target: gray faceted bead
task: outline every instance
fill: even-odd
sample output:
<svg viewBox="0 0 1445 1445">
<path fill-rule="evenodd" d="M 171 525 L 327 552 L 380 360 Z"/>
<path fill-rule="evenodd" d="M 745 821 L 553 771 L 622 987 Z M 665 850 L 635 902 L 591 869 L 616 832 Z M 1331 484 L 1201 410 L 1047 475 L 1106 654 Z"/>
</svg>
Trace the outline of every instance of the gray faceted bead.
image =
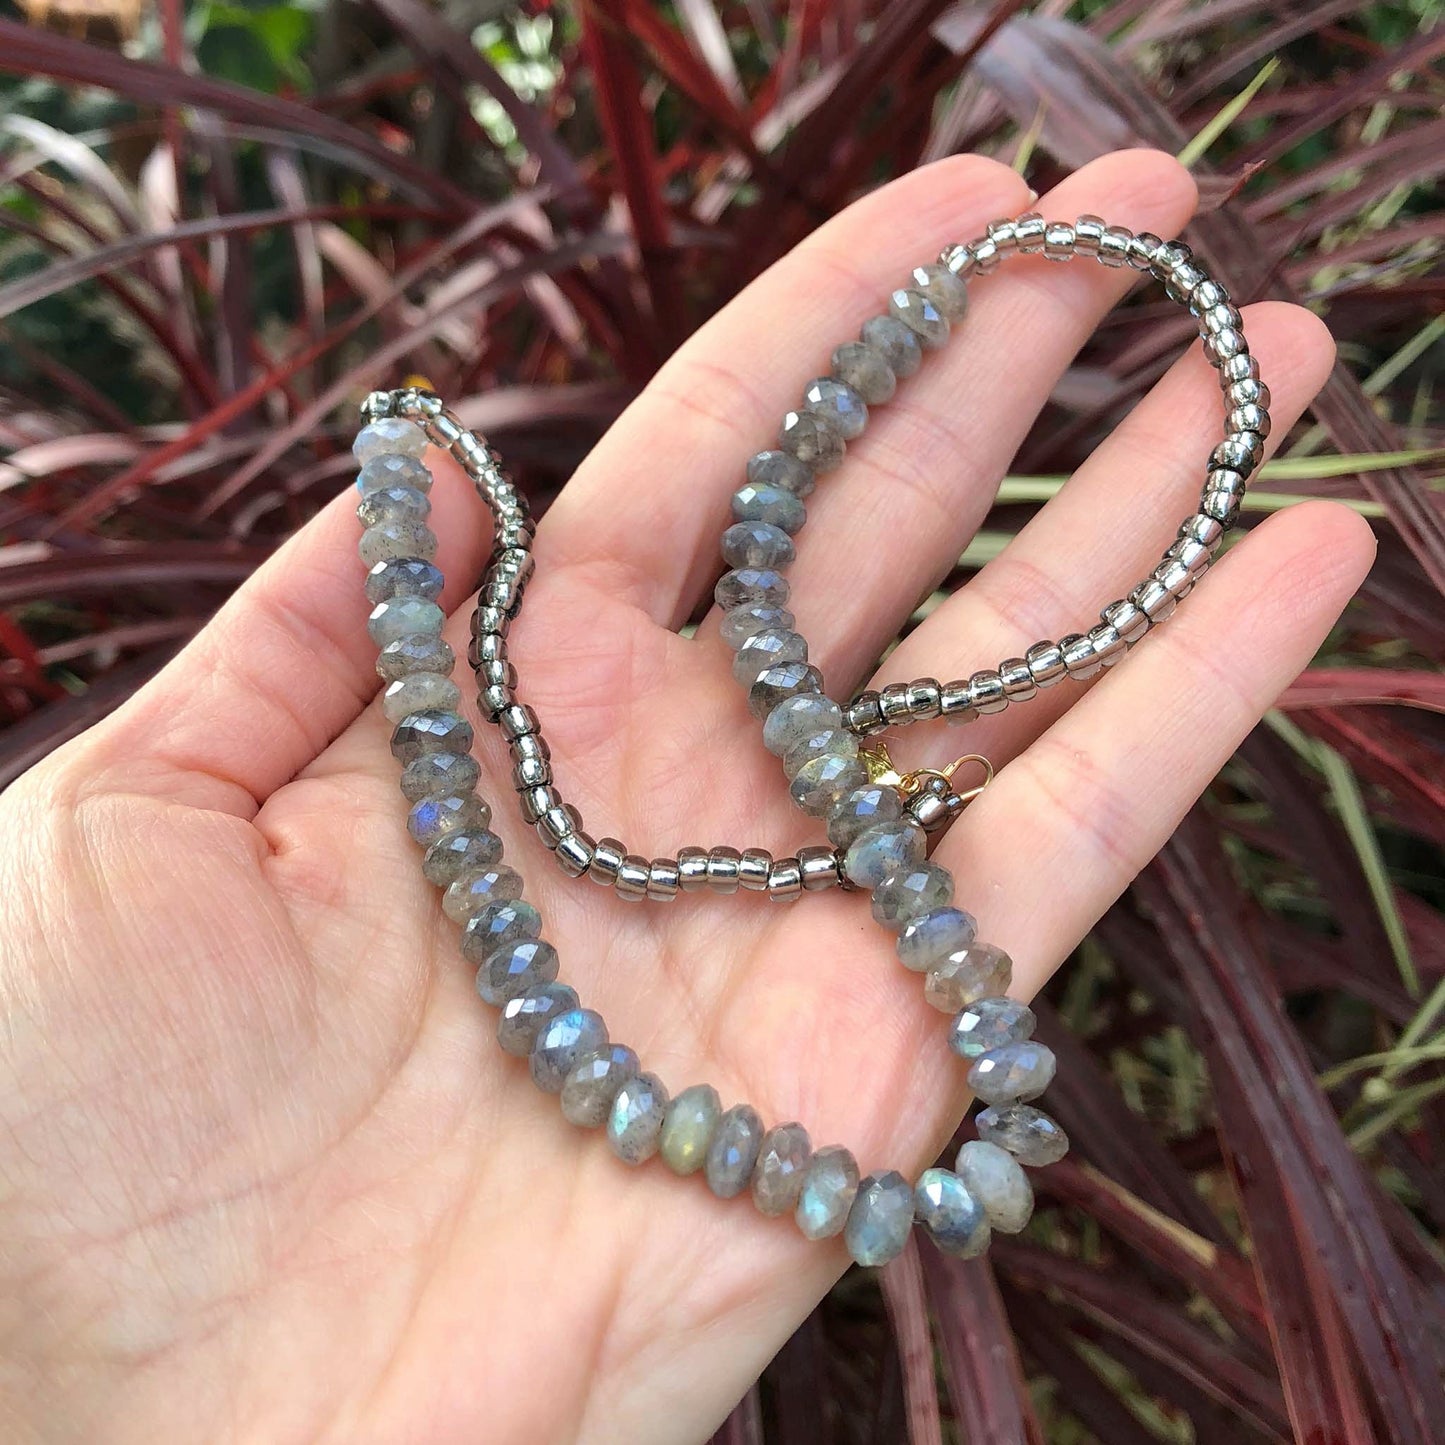
<svg viewBox="0 0 1445 1445">
<path fill-rule="evenodd" d="M 375 492 L 397 487 L 406 487 L 425 492 L 431 488 L 433 480 L 431 473 L 417 457 L 393 453 L 373 456 L 362 465 L 356 481 L 357 489 L 363 497 Z"/>
<path fill-rule="evenodd" d="M 389 558 L 374 565 L 367 573 L 365 588 L 367 598 L 375 604 L 401 596 L 417 596 L 434 601 L 440 596 L 444 585 L 444 576 L 433 563 L 419 558 Z"/>
<path fill-rule="evenodd" d="M 902 817 L 902 804 L 897 790 L 890 785 L 866 783 L 836 799 L 829 811 L 827 829 L 829 840 L 835 847 L 847 849 L 863 832 L 877 825 L 897 823 Z"/>
<path fill-rule="evenodd" d="M 462 932 L 461 953 L 467 961 L 479 966 L 499 948 L 511 943 L 540 937 L 543 926 L 541 916 L 532 904 L 519 897 L 487 904 L 467 919 Z"/>
<path fill-rule="evenodd" d="M 436 603 L 422 597 L 396 597 L 380 603 L 374 608 L 367 621 L 368 633 L 379 648 L 383 647 L 399 638 L 414 634 L 439 634 L 445 621 L 445 615 Z"/>
<path fill-rule="evenodd" d="M 408 716 L 399 723 L 392 734 L 391 749 L 393 756 L 402 763 L 408 763 L 428 752 L 464 753 L 470 750 L 473 740 L 473 731 L 470 724 L 457 713 L 444 710 L 422 710 Z"/>
<path fill-rule="evenodd" d="M 359 431 L 352 445 L 353 454 L 363 466 L 376 458 L 391 455 L 421 458 L 427 445 L 424 431 L 413 422 L 401 418 L 387 417 L 371 422 Z"/>
<path fill-rule="evenodd" d="M 530 1068 L 534 1084 L 545 1092 L 560 1093 L 571 1071 L 583 1057 L 605 1048 L 608 1042 L 608 1030 L 600 1014 L 585 1008 L 576 1008 L 556 1015 L 547 1021 L 539 1032 L 530 1054 Z"/>
<path fill-rule="evenodd" d="M 1008 1044 L 984 1054 L 974 1062 L 968 1073 L 969 1088 L 986 1104 L 1001 1105 L 1028 1101 L 1041 1095 L 1053 1080 L 1056 1069 L 1056 1058 L 1051 1049 L 1038 1041 L 1027 1040 Z"/>
<path fill-rule="evenodd" d="M 759 451 L 751 457 L 745 470 L 748 483 L 782 488 L 801 498 L 807 496 L 814 490 L 816 483 L 812 470 L 790 453 L 774 449 Z"/>
<path fill-rule="evenodd" d="M 937 264 L 916 267 L 911 278 L 915 289 L 932 301 L 944 318 L 951 323 L 960 320 L 966 312 L 969 298 L 966 284 L 945 266 Z"/>
<path fill-rule="evenodd" d="M 896 378 L 902 379 L 912 375 L 918 370 L 922 360 L 922 347 L 916 334 L 893 315 L 879 315 L 866 320 L 861 330 L 862 341 L 880 354 Z"/>
<path fill-rule="evenodd" d="M 891 1171 L 869 1176 L 860 1184 L 845 1226 L 845 1242 L 854 1261 L 863 1266 L 881 1266 L 900 1254 L 906 1245 L 914 1214 L 913 1190 L 899 1173 Z"/>
<path fill-rule="evenodd" d="M 856 759 L 860 751 L 856 736 L 841 728 L 824 731 L 803 739 L 788 750 L 783 759 L 783 770 L 786 777 L 793 779 L 806 764 L 822 756 L 836 756 Z"/>
<path fill-rule="evenodd" d="M 627 1046 L 614 1043 L 580 1058 L 568 1074 L 561 1091 L 561 1106 L 564 1117 L 578 1127 L 599 1128 L 606 1121 L 618 1091 L 626 1081 L 636 1076 L 640 1069 L 639 1057 Z"/>
<path fill-rule="evenodd" d="M 798 1227 L 805 1237 L 814 1241 L 838 1235 L 844 1229 L 859 1186 L 859 1170 L 851 1152 L 840 1146 L 828 1146 L 814 1152 L 804 1173 L 795 1216 Z"/>
<path fill-rule="evenodd" d="M 817 473 L 833 470 L 841 464 L 845 453 L 845 443 L 843 437 L 826 418 L 806 410 L 794 410 L 786 413 L 779 431 L 779 444 L 782 449 L 797 458 Z"/>
<path fill-rule="evenodd" d="M 832 354 L 832 368 L 834 376 L 854 389 L 868 405 L 887 403 L 896 392 L 896 379 L 886 360 L 878 350 L 860 341 L 843 343 Z"/>
<path fill-rule="evenodd" d="M 811 1156 L 810 1140 L 806 1130 L 800 1123 L 787 1123 L 773 1127 L 764 1135 L 752 1178 L 752 1192 L 755 1205 L 764 1215 L 775 1216 L 790 1212 L 796 1208 L 805 1172 Z"/>
<path fill-rule="evenodd" d="M 980 1138 L 1004 1149 L 1026 1166 L 1039 1167 L 1056 1162 L 1068 1152 L 1069 1140 L 1061 1126 L 1047 1114 L 1031 1105 L 1021 1103 L 999 1107 L 992 1106 L 981 1111 L 976 1120 Z"/>
<path fill-rule="evenodd" d="M 760 522 L 773 525 L 790 535 L 796 533 L 806 521 L 806 509 L 800 497 L 783 487 L 769 484 L 749 482 L 733 494 L 731 509 L 734 519 L 739 522 Z"/>
<path fill-rule="evenodd" d="M 738 1104 L 727 1110 L 720 1119 L 707 1153 L 705 1168 L 708 1185 L 718 1198 L 732 1198 L 746 1188 L 756 1164 L 764 1131 L 761 1118 L 750 1105 Z"/>
<path fill-rule="evenodd" d="M 529 1057 L 538 1034 L 549 1019 L 578 1007 L 578 995 L 570 986 L 554 981 L 531 986 L 502 1005 L 497 1027 L 498 1042 L 504 1051 L 516 1057 Z"/>
<path fill-rule="evenodd" d="M 776 664 L 761 674 L 749 689 L 748 700 L 750 710 L 755 718 L 764 719 L 785 697 L 821 692 L 822 678 L 817 668 L 800 660 Z"/>
<path fill-rule="evenodd" d="M 376 672 L 389 683 L 417 673 L 446 675 L 451 673 L 455 665 L 455 654 L 449 643 L 437 634 L 423 634 L 406 635 L 386 645 L 380 652 L 376 665 Z"/>
<path fill-rule="evenodd" d="M 449 834 L 462 831 L 475 833 L 486 829 L 491 819 L 491 807 L 474 793 L 428 796 L 417 801 L 409 811 L 407 826 L 413 841 L 428 849 Z"/>
<path fill-rule="evenodd" d="M 523 880 L 518 872 L 505 863 L 496 862 L 488 866 L 468 870 L 462 873 L 447 886 L 442 902 L 444 913 L 455 922 L 464 923 L 490 904 L 508 902 L 519 898 L 523 890 Z"/>
<path fill-rule="evenodd" d="M 804 406 L 809 411 L 824 418 L 838 435 L 846 441 L 857 438 L 865 430 L 868 419 L 867 406 L 862 397 L 850 386 L 833 378 L 815 378 L 804 390 Z"/>
<path fill-rule="evenodd" d="M 654 1074 L 643 1072 L 623 1083 L 615 1096 L 606 1121 L 606 1136 L 613 1153 L 626 1164 L 639 1165 L 656 1154 L 668 1100 L 666 1089 Z"/>
<path fill-rule="evenodd" d="M 962 1146 L 957 1157 L 956 1170 L 969 1191 L 983 1205 L 992 1227 L 1002 1233 L 1018 1233 L 1027 1223 L 1033 1211 L 1033 1194 L 1026 1175 L 1016 1160 L 997 1145 L 980 1140 L 970 1140 Z"/>
<path fill-rule="evenodd" d="M 715 1087 L 700 1083 L 683 1090 L 668 1105 L 660 1136 L 660 1151 L 664 1162 L 673 1173 L 684 1176 L 692 1174 L 703 1168 L 722 1115 L 721 1101 Z"/>
<path fill-rule="evenodd" d="M 1024 1042 L 1032 1037 L 1036 1021 L 1031 1009 L 1023 1003 L 1002 996 L 985 996 L 961 1008 L 950 1027 L 949 1044 L 953 1051 L 966 1060 L 973 1061 L 1008 1044 Z"/>
<path fill-rule="evenodd" d="M 794 802 L 803 812 L 816 817 L 824 817 L 839 796 L 861 786 L 867 779 L 866 767 L 856 757 L 845 754 L 824 754 L 804 763 L 790 781 L 789 792 Z"/>
<path fill-rule="evenodd" d="M 842 728 L 842 712 L 838 704 L 828 698 L 815 694 L 803 694 L 786 698 L 778 703 L 767 715 L 763 728 L 763 745 L 776 756 L 785 757 L 797 744 L 822 733 L 836 731 Z"/>
<path fill-rule="evenodd" d="M 785 608 L 748 604 L 727 611 L 721 620 L 719 634 L 722 641 L 735 650 L 749 637 L 761 631 L 773 629 L 788 630 L 793 628 L 795 621 L 794 614 Z"/>
<path fill-rule="evenodd" d="M 939 349 L 948 341 L 950 324 L 935 302 L 920 292 L 910 288 L 901 288 L 890 296 L 890 314 L 914 332 L 924 349 Z"/>
<path fill-rule="evenodd" d="M 779 569 L 788 565 L 795 559 L 796 550 L 789 534 L 771 523 L 755 522 L 737 522 L 725 529 L 721 544 L 721 553 L 731 567 Z"/>
<path fill-rule="evenodd" d="M 714 595 L 716 604 L 725 611 L 747 605 L 765 605 L 779 607 L 787 602 L 790 589 L 787 579 L 778 571 L 768 568 L 738 568 L 723 574 L 716 585 Z"/>
<path fill-rule="evenodd" d="M 953 894 L 954 882 L 952 874 L 941 866 L 926 860 L 907 866 L 887 876 L 874 888 L 872 896 L 872 913 L 876 921 L 889 931 L 900 933 L 915 918 L 948 903 Z"/>
<path fill-rule="evenodd" d="M 527 939 L 503 946 L 495 951 L 478 970 L 477 981 L 478 991 L 485 1002 L 497 1007 L 536 984 L 556 980 L 559 964 L 555 949 L 545 941 Z"/>
<path fill-rule="evenodd" d="M 1004 995 L 1011 981 L 1012 960 L 1004 951 L 991 944 L 976 942 L 951 953 L 930 969 L 925 978 L 924 996 L 927 1002 L 944 1013 L 953 1014 L 978 1000 Z"/>
<path fill-rule="evenodd" d="M 426 881 L 437 887 L 445 888 L 468 871 L 485 867 L 497 862 L 502 857 L 502 840 L 487 828 L 474 831 L 466 830 L 448 834 L 429 847 L 423 858 L 422 871 Z"/>
<path fill-rule="evenodd" d="M 392 558 L 416 558 L 428 560 L 435 556 L 438 543 L 435 533 L 421 521 L 409 520 L 405 521 L 385 521 L 364 529 L 358 544 L 358 555 L 369 567 Z"/>
<path fill-rule="evenodd" d="M 976 922 L 972 915 L 956 906 L 935 907 L 909 920 L 897 939 L 896 950 L 902 965 L 914 972 L 925 973 L 949 955 L 972 944 L 976 937 Z"/>
<path fill-rule="evenodd" d="M 876 824 L 858 835 L 845 852 L 843 870 L 846 877 L 858 887 L 872 890 L 890 874 L 905 866 L 922 860 L 926 849 L 926 836 L 920 826 L 906 818 L 894 823 Z M 861 787 L 866 780 L 866 775 L 852 786 Z"/>
<path fill-rule="evenodd" d="M 942 1252 L 957 1258 L 973 1258 L 983 1253 L 990 1243 L 991 1228 L 985 1207 L 968 1189 L 958 1175 L 945 1169 L 930 1168 L 919 1177 L 914 1190 L 915 1216 Z"/>
<path fill-rule="evenodd" d="M 395 724 L 411 713 L 430 709 L 455 711 L 460 701 L 460 690 L 451 678 L 439 673 L 411 673 L 390 683 L 382 694 L 382 715 Z"/>
<path fill-rule="evenodd" d="M 470 754 L 431 753 L 423 755 L 405 766 L 400 779 L 401 791 L 408 800 L 414 802 L 429 796 L 461 795 L 472 791 L 479 780 L 480 766 Z"/>
<path fill-rule="evenodd" d="M 746 639 L 737 651 L 732 668 L 736 680 L 746 687 L 750 687 L 762 673 L 779 664 L 790 662 L 806 662 L 808 647 L 806 640 L 795 631 L 782 629 L 765 629 Z"/>
<path fill-rule="evenodd" d="M 394 486 L 372 491 L 365 496 L 357 508 L 357 515 L 364 528 L 368 528 L 384 523 L 424 522 L 431 512 L 431 502 L 424 492 L 412 487 Z"/>
</svg>

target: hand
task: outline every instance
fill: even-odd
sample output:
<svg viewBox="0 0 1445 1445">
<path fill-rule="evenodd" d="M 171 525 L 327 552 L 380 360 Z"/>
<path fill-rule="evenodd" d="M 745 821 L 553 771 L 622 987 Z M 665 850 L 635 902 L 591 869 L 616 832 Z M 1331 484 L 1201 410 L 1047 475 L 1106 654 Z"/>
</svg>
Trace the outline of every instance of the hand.
<svg viewBox="0 0 1445 1445">
<path fill-rule="evenodd" d="M 0 963 L 7 1026 L 0 1040 L 0 1415 L 14 1441 L 674 1442 L 704 1439 L 846 1264 L 845 1254 L 652 1165 L 632 1173 L 562 1117 L 503 1052 L 410 841 L 379 709 L 350 493 L 284 546 L 170 667 L 118 712 L 18 782 L 0 801 L 0 876 L 8 906 Z M 1023 181 L 990 160 L 958 157 L 906 176 L 824 226 L 693 337 L 601 441 L 539 528 L 537 574 L 513 637 L 526 697 L 543 717 L 561 781 L 593 829 L 655 853 L 724 842 L 785 852 L 819 836 L 792 808 L 709 618 L 692 641 L 675 634 L 720 570 L 715 547 L 746 455 L 768 441 L 790 399 L 911 266 L 1030 203 Z M 1324 636 L 1370 564 L 1371 533 L 1346 509 L 1310 503 L 1256 526 L 1159 633 L 1091 686 L 1066 684 L 961 733 L 922 729 L 898 746 L 911 762 L 977 748 L 1001 766 L 999 776 L 939 847 L 984 935 L 1013 953 L 1016 994 L 1031 997 L 1132 878 Z M 963 1074 L 915 978 L 898 969 L 860 897 L 826 893 L 785 909 L 751 896 L 628 907 L 584 881 L 564 880 L 516 819 L 496 734 L 479 726 L 484 789 L 571 982 L 674 1091 L 698 1081 L 855 1151 L 864 1170 L 930 1163 L 964 1108 Z M 903 388 L 814 496 L 793 574 L 795 609 L 834 698 L 847 698 L 920 596 L 961 551 L 1053 383 L 1134 274 L 1022 258 L 977 285 L 962 335 Z M 1219 386 L 1195 345 L 1003 554 L 905 641 L 877 679 L 957 676 L 1084 623 L 1149 568 L 1190 506 L 1219 427 Z M 1089 165 L 1039 204 L 1051 217 L 1090 212 L 1169 236 L 1188 220 L 1195 196 L 1185 171 L 1162 155 L 1135 151 Z M 1284 434 L 1326 377 L 1333 351 L 1321 323 L 1301 309 L 1259 304 L 1245 318 Z M 438 460 L 434 501 L 459 653 L 467 633 L 465 594 L 489 546 L 488 520 L 462 476 Z"/>
</svg>

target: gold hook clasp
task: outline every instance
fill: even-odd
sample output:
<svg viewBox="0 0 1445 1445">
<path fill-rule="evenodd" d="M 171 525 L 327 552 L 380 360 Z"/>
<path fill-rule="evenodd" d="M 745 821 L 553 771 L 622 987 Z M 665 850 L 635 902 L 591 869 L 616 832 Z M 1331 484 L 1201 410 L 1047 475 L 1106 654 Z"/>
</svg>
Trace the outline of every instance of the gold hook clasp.
<svg viewBox="0 0 1445 1445">
<path fill-rule="evenodd" d="M 941 769 L 924 767 L 902 774 L 893 761 L 886 743 L 878 742 L 873 747 L 860 749 L 859 756 L 864 763 L 870 781 L 895 786 L 905 798 L 914 796 L 924 788 L 929 779 L 938 779 L 951 786 L 955 772 L 966 765 L 976 765 L 983 771 L 982 780 L 975 786 L 958 794 L 965 804 L 975 799 L 994 778 L 994 770 L 990 762 L 982 755 L 971 753 L 963 755 Z"/>
</svg>

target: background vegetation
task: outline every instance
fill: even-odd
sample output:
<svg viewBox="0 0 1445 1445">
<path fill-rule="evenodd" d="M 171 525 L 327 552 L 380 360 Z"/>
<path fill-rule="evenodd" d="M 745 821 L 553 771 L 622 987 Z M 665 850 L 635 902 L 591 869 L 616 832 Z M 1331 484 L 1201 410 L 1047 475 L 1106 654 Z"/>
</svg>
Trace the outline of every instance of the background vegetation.
<svg viewBox="0 0 1445 1445">
<path fill-rule="evenodd" d="M 1338 497 L 1375 520 L 1380 561 L 1334 638 L 1040 1005 L 1070 1086 L 1055 1101 L 1076 1153 L 1044 1176 L 1037 1222 L 982 1263 L 958 1265 L 920 1245 L 875 1279 L 850 1275 L 792 1340 L 721 1434 L 729 1442 L 1373 1442 L 1422 1445 L 1442 1437 L 1445 1279 L 1437 1233 L 1445 1215 L 1445 744 L 1441 371 L 1445 44 L 1437 0 L 1197 0 L 947 4 L 939 0 L 625 0 L 518 8 L 483 0 L 202 0 L 25 0 L 25 15 L 0 6 L 0 781 L 90 723 L 146 678 L 277 541 L 345 483 L 354 403 L 376 383 L 421 371 L 495 437 L 536 499 L 544 502 L 659 360 L 745 280 L 863 188 L 949 150 L 983 149 L 1025 170 L 1039 189 L 1103 150 L 1141 142 L 1187 154 L 1206 200 L 1189 238 L 1238 298 L 1294 297 L 1326 315 L 1342 346 L 1333 380 L 1251 499 L 1245 522 L 1307 494 Z M 1100 333 L 1067 377 L 953 581 L 987 558 L 1157 376 L 1187 338 L 1188 318 L 1146 295 Z"/>
</svg>

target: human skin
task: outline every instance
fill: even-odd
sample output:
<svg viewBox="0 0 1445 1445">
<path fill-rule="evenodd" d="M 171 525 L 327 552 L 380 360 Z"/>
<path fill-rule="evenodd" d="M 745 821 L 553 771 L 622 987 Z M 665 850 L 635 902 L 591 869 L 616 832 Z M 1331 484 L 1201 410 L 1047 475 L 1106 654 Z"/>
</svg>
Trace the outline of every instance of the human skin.
<svg viewBox="0 0 1445 1445">
<path fill-rule="evenodd" d="M 631 1172 L 571 1125 L 502 1051 L 409 838 L 376 692 L 350 494 L 293 537 L 154 682 L 0 795 L 0 1004 L 0 1438 L 21 1442 L 427 1442 L 682 1442 L 704 1440 L 847 1264 L 844 1252 L 652 1165 Z M 791 806 L 709 616 L 694 639 L 676 633 L 711 587 L 729 492 L 799 390 L 911 266 L 1030 203 L 1024 182 L 996 162 L 959 156 L 918 171 L 859 201 L 771 269 L 681 348 L 596 447 L 538 529 L 536 574 L 512 640 L 528 698 L 543 718 L 563 785 L 593 827 L 653 853 L 724 842 L 788 852 L 817 833 Z M 1240 740 L 1309 659 L 1370 566 L 1372 535 L 1347 509 L 1312 502 L 1272 516 L 1229 552 L 1168 624 L 1092 685 L 1067 684 L 960 732 L 918 728 L 897 747 L 911 762 L 982 750 L 1000 773 L 936 850 L 985 936 L 1013 954 L 1017 995 L 1031 998 L 1164 840 Z M 854 1150 L 864 1170 L 930 1164 L 967 1102 L 943 1026 L 856 897 L 830 892 L 782 909 L 750 895 L 634 907 L 559 874 L 511 813 L 504 751 L 479 724 L 484 791 L 573 985 L 675 1091 L 696 1080 Z M 1075 351 L 1136 276 L 1019 257 L 973 287 L 972 311 L 948 349 L 905 384 L 814 496 L 792 576 L 796 612 L 834 697 L 846 697 L 979 524 L 1016 447 Z M 996 560 L 906 639 L 874 681 L 959 676 L 1084 623 L 1151 566 L 1193 504 L 1220 421 L 1219 385 L 1195 346 Z M 1084 167 L 1037 207 L 1172 235 L 1193 212 L 1193 184 L 1167 156 L 1127 151 Z M 1272 391 L 1276 438 L 1288 430 L 1329 372 L 1333 347 L 1308 311 L 1270 303 L 1245 308 L 1246 329 Z M 489 520 L 459 472 L 433 457 L 451 639 L 464 651 L 467 589 L 489 550 Z"/>
</svg>

